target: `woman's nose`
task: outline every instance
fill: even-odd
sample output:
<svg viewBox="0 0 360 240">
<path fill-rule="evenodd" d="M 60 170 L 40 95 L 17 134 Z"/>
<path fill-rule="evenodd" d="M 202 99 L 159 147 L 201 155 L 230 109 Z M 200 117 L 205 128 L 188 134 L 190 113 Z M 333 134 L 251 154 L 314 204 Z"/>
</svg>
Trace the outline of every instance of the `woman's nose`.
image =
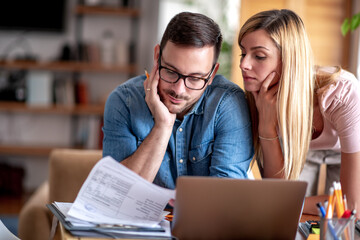
<svg viewBox="0 0 360 240">
<path fill-rule="evenodd" d="M 251 68 L 251 64 L 249 60 L 249 59 L 245 56 L 241 58 L 239 67 L 240 67 L 241 70 L 250 70 Z"/>
</svg>

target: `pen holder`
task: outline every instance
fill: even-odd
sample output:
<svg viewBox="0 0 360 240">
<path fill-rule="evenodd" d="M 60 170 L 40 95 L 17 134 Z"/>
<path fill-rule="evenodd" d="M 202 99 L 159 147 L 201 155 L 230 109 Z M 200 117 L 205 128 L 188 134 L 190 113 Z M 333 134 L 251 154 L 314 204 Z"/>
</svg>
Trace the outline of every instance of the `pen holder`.
<svg viewBox="0 0 360 240">
<path fill-rule="evenodd" d="M 320 223 L 320 240 L 354 240 L 355 224 L 355 219 L 353 218 L 335 218 L 329 219 L 321 218 Z"/>
</svg>

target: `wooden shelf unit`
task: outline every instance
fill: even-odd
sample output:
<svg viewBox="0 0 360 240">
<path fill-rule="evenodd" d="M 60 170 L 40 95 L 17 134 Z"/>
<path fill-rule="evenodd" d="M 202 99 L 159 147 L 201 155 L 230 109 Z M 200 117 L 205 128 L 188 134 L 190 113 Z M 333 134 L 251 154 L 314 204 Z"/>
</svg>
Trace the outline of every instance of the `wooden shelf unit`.
<svg viewBox="0 0 360 240">
<path fill-rule="evenodd" d="M 0 155 L 17 156 L 22 156 L 43 157 L 48 157 L 52 150 L 56 148 L 56 149 L 63 148 L 68 148 L 70 147 L 63 146 L 29 146 L 9 145 L 0 145 Z M 71 147 L 71 148 L 75 149 L 77 147 Z M 82 148 L 77 148 L 80 149 Z"/>
<path fill-rule="evenodd" d="M 98 63 L 77 62 L 73 61 L 69 62 L 46 62 L 24 61 L 0 61 L 0 68 L 8 69 L 12 69 L 36 70 L 62 71 L 69 72 L 90 72 L 113 73 L 119 73 L 136 74 L 136 64 L 130 64 L 122 66 L 105 65 Z"/>
<path fill-rule="evenodd" d="M 102 117 L 104 109 L 104 104 L 96 104 L 78 105 L 70 106 L 62 105 L 40 106 L 32 106 L 25 103 L 0 101 L 0 112 L 8 112 L 39 113 L 49 114 L 72 115 L 98 115 Z"/>
<path fill-rule="evenodd" d="M 89 73 L 121 74 L 136 75 L 137 66 L 134 62 L 122 66 L 112 65 L 105 65 L 101 63 L 96 63 L 73 61 L 49 61 L 45 62 L 41 61 L 10 61 L 0 60 L 0 69 L 15 70 L 29 70 L 27 71 L 39 70 L 59 72 L 82 73 L 91 72 Z M 25 103 L 15 102 L 0 101 L 0 112 L 13 113 L 42 114 L 51 114 L 75 116 L 92 115 L 102 117 L 104 110 L 104 103 L 95 104 L 79 105 L 70 106 L 53 104 L 49 106 L 32 106 Z M 109 7 L 77 5 L 74 9 L 73 14 L 77 15 L 76 22 L 77 40 L 81 40 L 83 15 L 90 16 L 121 17 L 126 17 L 131 19 L 132 41 L 137 40 L 137 31 L 139 31 L 137 20 L 140 15 L 139 9 L 128 7 Z M 82 149 L 78 146 L 38 146 L 29 144 L 23 145 L 19 145 L 7 143 L 0 143 L 0 155 L 17 156 L 48 157 L 51 151 L 56 148 L 75 148 Z"/>
<path fill-rule="evenodd" d="M 49 146 L 43 147 L 29 146 L 9 145 L 0 145 L 0 154 L 2 155 L 6 155 L 25 156 L 31 156 L 44 157 L 49 156 L 50 153 L 53 148 L 56 148 L 54 147 L 47 147 Z"/>
<path fill-rule="evenodd" d="M 135 17 L 139 17 L 140 13 L 138 9 L 126 7 L 116 7 L 96 6 L 92 6 L 78 5 L 75 10 L 75 13 L 79 15 L 111 15 L 116 16 Z"/>
</svg>

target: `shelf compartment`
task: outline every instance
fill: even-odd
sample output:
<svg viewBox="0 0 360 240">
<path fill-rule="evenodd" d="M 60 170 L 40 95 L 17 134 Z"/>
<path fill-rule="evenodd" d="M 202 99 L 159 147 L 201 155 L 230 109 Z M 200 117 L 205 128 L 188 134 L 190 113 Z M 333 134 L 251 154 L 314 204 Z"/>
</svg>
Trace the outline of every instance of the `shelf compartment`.
<svg viewBox="0 0 360 240">
<path fill-rule="evenodd" d="M 32 146 L 4 145 L 0 145 L 0 154 L 2 155 L 6 155 L 25 156 L 31 156 L 44 157 L 49 156 L 50 153 L 52 149 L 56 148 L 54 147 L 38 147 Z"/>
<path fill-rule="evenodd" d="M 75 13 L 79 15 L 105 15 L 120 16 L 137 17 L 140 15 L 140 11 L 138 9 L 122 7 L 113 8 L 115 7 L 97 6 L 90 6 L 78 5 L 75 10 Z"/>
<path fill-rule="evenodd" d="M 82 105 L 68 106 L 62 105 L 40 106 L 32 106 L 25 103 L 0 101 L 0 112 L 15 112 L 38 113 L 50 114 L 71 115 L 97 115 L 102 116 L 104 111 L 104 104 L 92 104 Z"/>
<path fill-rule="evenodd" d="M 69 148 L 70 147 L 62 146 L 31 146 L 11 145 L 0 145 L 0 155 L 22 156 L 27 156 L 44 157 L 48 157 L 53 149 L 65 148 Z M 76 147 L 72 147 L 73 150 Z M 80 149 L 82 148 L 77 148 Z"/>
<path fill-rule="evenodd" d="M 76 72 L 93 72 L 116 73 L 121 73 L 136 74 L 136 64 L 130 64 L 122 66 L 118 66 L 108 65 L 110 66 L 95 63 L 79 62 L 71 61 L 73 62 L 45 62 L 23 61 L 0 61 L 0 68 L 11 69 L 37 70 L 61 71 Z"/>
</svg>

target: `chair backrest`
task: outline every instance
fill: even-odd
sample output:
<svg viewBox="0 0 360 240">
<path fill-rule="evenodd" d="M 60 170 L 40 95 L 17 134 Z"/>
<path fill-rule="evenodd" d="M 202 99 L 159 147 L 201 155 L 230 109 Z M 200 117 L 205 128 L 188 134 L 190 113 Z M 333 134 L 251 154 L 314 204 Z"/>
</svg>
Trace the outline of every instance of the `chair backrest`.
<svg viewBox="0 0 360 240">
<path fill-rule="evenodd" d="M 79 190 L 93 167 L 102 157 L 102 150 L 90 150 L 68 149 L 55 149 L 50 153 L 49 164 L 49 203 L 56 201 L 65 202 L 73 202 L 75 199 Z"/>
</svg>

